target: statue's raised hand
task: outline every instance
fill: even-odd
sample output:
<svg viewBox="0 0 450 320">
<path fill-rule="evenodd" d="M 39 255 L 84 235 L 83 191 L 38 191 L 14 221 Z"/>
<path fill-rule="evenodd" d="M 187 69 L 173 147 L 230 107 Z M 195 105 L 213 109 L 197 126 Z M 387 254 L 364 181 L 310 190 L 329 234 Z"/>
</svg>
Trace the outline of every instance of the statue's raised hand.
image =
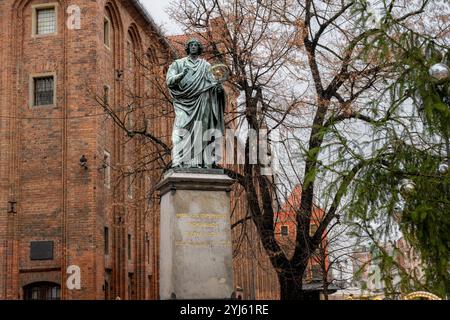
<svg viewBox="0 0 450 320">
<path fill-rule="evenodd" d="M 179 73 L 176 77 L 175 83 L 179 84 L 185 77 L 189 72 L 190 70 L 190 68 L 189 68 L 185 66 L 184 66 L 181 73 Z"/>
<path fill-rule="evenodd" d="M 183 76 L 186 76 L 190 70 L 190 68 L 185 66 L 186 67 L 184 67 L 182 72 Z"/>
</svg>

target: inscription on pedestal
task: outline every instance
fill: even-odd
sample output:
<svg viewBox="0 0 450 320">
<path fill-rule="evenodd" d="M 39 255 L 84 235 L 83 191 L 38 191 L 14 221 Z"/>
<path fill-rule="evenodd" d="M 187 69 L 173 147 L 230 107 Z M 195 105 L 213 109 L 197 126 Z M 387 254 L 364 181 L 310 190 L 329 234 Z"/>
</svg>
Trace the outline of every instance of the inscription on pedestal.
<svg viewBox="0 0 450 320">
<path fill-rule="evenodd" d="M 228 216 L 224 214 L 219 214 L 203 213 L 195 214 L 181 213 L 176 215 L 177 221 L 180 231 L 175 241 L 175 246 L 207 247 L 208 246 L 231 247 L 231 241 L 225 239 L 227 234 L 220 231 L 224 229 L 228 226 Z"/>
</svg>

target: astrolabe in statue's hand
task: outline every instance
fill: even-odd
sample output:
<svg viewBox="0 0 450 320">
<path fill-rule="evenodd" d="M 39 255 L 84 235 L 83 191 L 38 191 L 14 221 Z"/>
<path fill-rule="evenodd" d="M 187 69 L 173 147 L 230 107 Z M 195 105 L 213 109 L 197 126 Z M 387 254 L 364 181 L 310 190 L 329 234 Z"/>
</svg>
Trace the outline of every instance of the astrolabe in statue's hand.
<svg viewBox="0 0 450 320">
<path fill-rule="evenodd" d="M 210 71 L 214 78 L 218 83 L 223 83 L 228 80 L 230 75 L 230 71 L 228 67 L 224 64 L 220 63 L 218 63 L 211 66 Z"/>
</svg>

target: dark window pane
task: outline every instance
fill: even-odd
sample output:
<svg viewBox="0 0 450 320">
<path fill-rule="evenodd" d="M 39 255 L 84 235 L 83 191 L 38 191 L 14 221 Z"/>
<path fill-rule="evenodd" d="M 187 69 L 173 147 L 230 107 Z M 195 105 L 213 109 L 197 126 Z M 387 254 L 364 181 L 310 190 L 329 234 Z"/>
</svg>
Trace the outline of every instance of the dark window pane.
<svg viewBox="0 0 450 320">
<path fill-rule="evenodd" d="M 60 300 L 60 285 L 55 283 L 47 282 L 38 282 L 30 284 L 24 287 L 24 300 Z"/>
<path fill-rule="evenodd" d="M 149 235 L 146 231 L 145 236 L 146 241 L 147 253 L 147 263 L 150 264 L 150 253 L 151 255 L 150 248 L 150 244 Z"/>
<path fill-rule="evenodd" d="M 128 276 L 128 299 L 132 300 L 135 299 L 134 294 L 134 275 L 133 273 L 129 273 Z"/>
<path fill-rule="evenodd" d="M 128 234 L 128 259 L 131 260 L 131 255 L 132 257 L 131 252 L 131 236 L 132 235 Z"/>
<path fill-rule="evenodd" d="M 32 300 L 39 300 L 39 288 L 35 287 L 31 289 L 32 293 L 31 301 Z"/>
<path fill-rule="evenodd" d="M 109 231 L 108 227 L 105 227 L 104 230 L 104 254 L 107 255 L 109 254 Z"/>
<path fill-rule="evenodd" d="M 49 77 L 37 78 L 34 79 L 34 106 L 47 105 L 52 105 L 54 98 L 54 82 L 53 75 Z"/>
<path fill-rule="evenodd" d="M 288 234 L 288 227 L 286 226 L 281 226 L 281 235 L 283 236 L 287 236 Z"/>
</svg>

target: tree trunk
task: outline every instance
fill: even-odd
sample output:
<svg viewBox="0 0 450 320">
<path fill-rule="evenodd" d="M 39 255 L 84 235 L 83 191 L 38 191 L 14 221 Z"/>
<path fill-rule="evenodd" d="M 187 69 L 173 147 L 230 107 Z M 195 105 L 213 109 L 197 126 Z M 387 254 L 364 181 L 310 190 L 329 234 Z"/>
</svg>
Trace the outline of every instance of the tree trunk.
<svg viewBox="0 0 450 320">
<path fill-rule="evenodd" d="M 323 290 L 323 294 L 324 300 L 328 300 L 328 288 L 329 284 L 328 279 L 328 271 L 325 265 L 323 265 L 322 268 L 322 274 Z M 325 263 L 325 258 L 324 261 Z"/>
<path fill-rule="evenodd" d="M 280 300 L 304 300 L 305 296 L 302 287 L 302 275 L 294 276 L 290 272 L 289 276 L 284 276 L 282 272 L 282 274 L 278 274 L 278 278 L 280 286 Z"/>
<path fill-rule="evenodd" d="M 329 297 L 328 292 L 328 284 L 327 282 L 324 286 L 323 294 L 324 300 L 329 300 L 328 295 Z"/>
</svg>

